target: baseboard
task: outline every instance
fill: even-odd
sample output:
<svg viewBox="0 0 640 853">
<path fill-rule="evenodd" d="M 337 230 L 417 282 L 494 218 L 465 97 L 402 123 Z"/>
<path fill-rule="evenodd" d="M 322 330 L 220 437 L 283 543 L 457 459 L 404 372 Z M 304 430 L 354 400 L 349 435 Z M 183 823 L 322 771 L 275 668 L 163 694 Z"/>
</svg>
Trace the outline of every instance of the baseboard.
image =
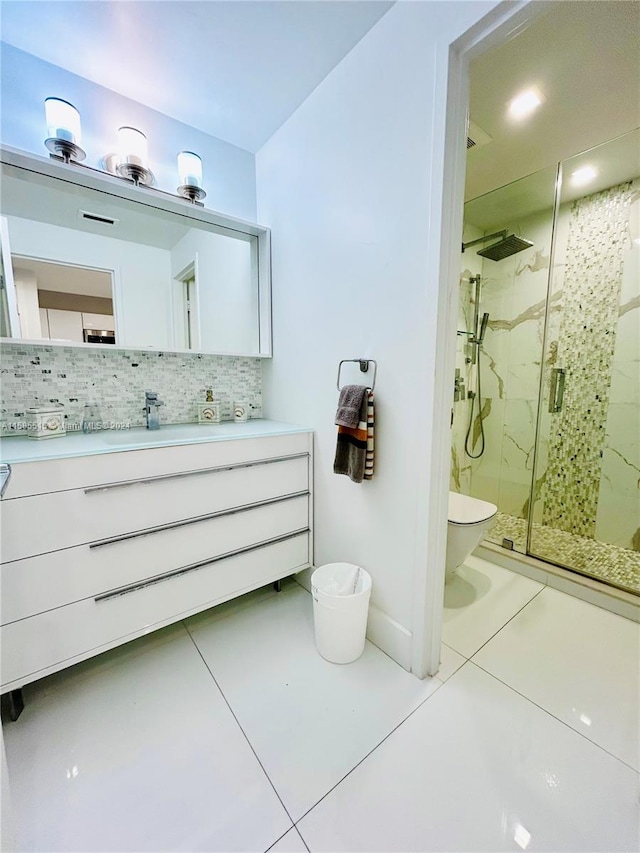
<svg viewBox="0 0 640 853">
<path fill-rule="evenodd" d="M 373 604 L 370 604 L 367 627 L 367 639 L 407 671 L 411 671 L 411 650 L 412 634 L 403 626 Z M 310 579 L 313 569 L 306 569 L 295 575 L 295 580 L 310 593 L 311 589 Z"/>
<path fill-rule="evenodd" d="M 411 652 L 412 636 L 411 632 L 394 620 L 387 614 L 370 603 L 367 630 L 367 638 L 375 645 L 407 671 L 411 671 Z"/>
<path fill-rule="evenodd" d="M 583 576 L 541 560 L 506 549 L 485 540 L 473 553 L 477 556 L 539 582 L 636 622 L 640 622 L 640 597 L 615 588 L 591 578 Z"/>
</svg>

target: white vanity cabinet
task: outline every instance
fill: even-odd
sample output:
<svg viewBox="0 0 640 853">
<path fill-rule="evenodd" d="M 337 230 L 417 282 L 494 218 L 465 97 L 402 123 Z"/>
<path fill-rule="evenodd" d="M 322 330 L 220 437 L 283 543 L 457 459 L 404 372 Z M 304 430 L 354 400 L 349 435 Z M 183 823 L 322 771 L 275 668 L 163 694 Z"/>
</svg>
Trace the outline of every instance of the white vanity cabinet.
<svg viewBox="0 0 640 853">
<path fill-rule="evenodd" d="M 126 451 L 12 464 L 11 477 L 0 505 L 2 529 L 1 558 L 1 693 L 8 691 L 211 606 L 309 567 L 312 563 L 311 506 L 312 433 L 299 432 Z"/>
</svg>

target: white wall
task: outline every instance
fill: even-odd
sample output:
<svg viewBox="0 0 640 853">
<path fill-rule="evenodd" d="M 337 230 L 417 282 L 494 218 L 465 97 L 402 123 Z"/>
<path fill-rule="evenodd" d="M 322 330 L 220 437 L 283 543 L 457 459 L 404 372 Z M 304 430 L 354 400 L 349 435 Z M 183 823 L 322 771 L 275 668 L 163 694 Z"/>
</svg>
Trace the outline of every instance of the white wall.
<svg viewBox="0 0 640 853">
<path fill-rule="evenodd" d="M 444 89 L 447 79 L 435 78 L 436 55 L 496 5 L 492 2 L 418 3 L 398 2 L 347 56 L 257 155 L 258 216 L 273 228 L 274 358 L 264 369 L 267 416 L 311 425 L 316 431 L 315 563 L 344 560 L 361 564 L 373 574 L 371 637 L 402 664 L 408 667 L 415 573 L 424 570 L 422 546 L 427 523 L 417 508 L 429 500 L 429 472 L 423 462 L 431 451 L 438 291 L 437 273 L 440 236 L 440 213 L 433 214 L 432 195 L 439 197 L 443 183 Z M 340 359 L 363 356 L 378 359 L 376 466 L 375 480 L 358 485 L 331 473 L 335 446 L 336 370 Z M 441 413 L 442 422 L 448 425 L 450 410 Z M 358 372 L 344 379 L 358 381 Z"/>
<path fill-rule="evenodd" d="M 171 350 L 173 343 L 171 292 L 171 263 L 169 251 L 15 217 L 7 217 L 11 254 L 114 271 L 114 305 L 116 321 L 116 345 L 137 348 L 151 347 Z"/>
</svg>

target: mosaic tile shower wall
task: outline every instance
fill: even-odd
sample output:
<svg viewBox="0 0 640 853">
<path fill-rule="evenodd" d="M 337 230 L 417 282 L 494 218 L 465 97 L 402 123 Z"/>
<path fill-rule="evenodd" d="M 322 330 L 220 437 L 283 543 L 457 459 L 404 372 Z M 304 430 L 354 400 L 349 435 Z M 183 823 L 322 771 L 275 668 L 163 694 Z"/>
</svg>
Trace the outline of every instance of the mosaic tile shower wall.
<svg viewBox="0 0 640 853">
<path fill-rule="evenodd" d="M 256 358 L 219 356 L 163 352 L 131 351 L 16 344 L 3 345 L 0 354 L 0 418 L 3 434 L 15 434 L 25 422 L 25 412 L 28 407 L 58 404 L 64 409 L 68 425 L 81 424 L 84 405 L 90 401 L 98 403 L 103 421 L 115 424 L 128 424 L 132 427 L 144 425 L 143 407 L 145 390 L 156 390 L 164 404 L 160 411 L 163 423 L 188 423 L 197 421 L 196 403 L 205 398 L 205 389 L 212 387 L 215 399 L 223 401 L 223 418 L 231 418 L 233 400 L 248 400 L 253 418 L 262 416 L 261 360 Z"/>
<path fill-rule="evenodd" d="M 543 524 L 584 537 L 595 538 L 599 490 L 605 442 L 613 357 L 619 313 L 624 251 L 629 225 L 629 207 L 632 196 L 630 182 L 575 201 L 569 226 L 564 283 L 562 290 L 562 317 L 557 348 L 558 362 L 566 371 L 563 409 L 553 417 L 549 443 L 548 465 L 543 493 Z"/>
</svg>

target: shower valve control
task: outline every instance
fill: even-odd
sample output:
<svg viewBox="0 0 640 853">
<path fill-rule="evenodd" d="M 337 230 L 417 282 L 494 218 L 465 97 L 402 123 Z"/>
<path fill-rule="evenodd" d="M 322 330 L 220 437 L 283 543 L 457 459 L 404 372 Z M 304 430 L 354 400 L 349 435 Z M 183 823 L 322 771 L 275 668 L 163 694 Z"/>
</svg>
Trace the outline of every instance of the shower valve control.
<svg viewBox="0 0 640 853">
<path fill-rule="evenodd" d="M 460 370 L 458 367 L 456 370 L 454 384 L 454 402 L 458 402 L 466 398 L 466 394 L 464 382 L 464 378 L 460 374 Z"/>
</svg>

